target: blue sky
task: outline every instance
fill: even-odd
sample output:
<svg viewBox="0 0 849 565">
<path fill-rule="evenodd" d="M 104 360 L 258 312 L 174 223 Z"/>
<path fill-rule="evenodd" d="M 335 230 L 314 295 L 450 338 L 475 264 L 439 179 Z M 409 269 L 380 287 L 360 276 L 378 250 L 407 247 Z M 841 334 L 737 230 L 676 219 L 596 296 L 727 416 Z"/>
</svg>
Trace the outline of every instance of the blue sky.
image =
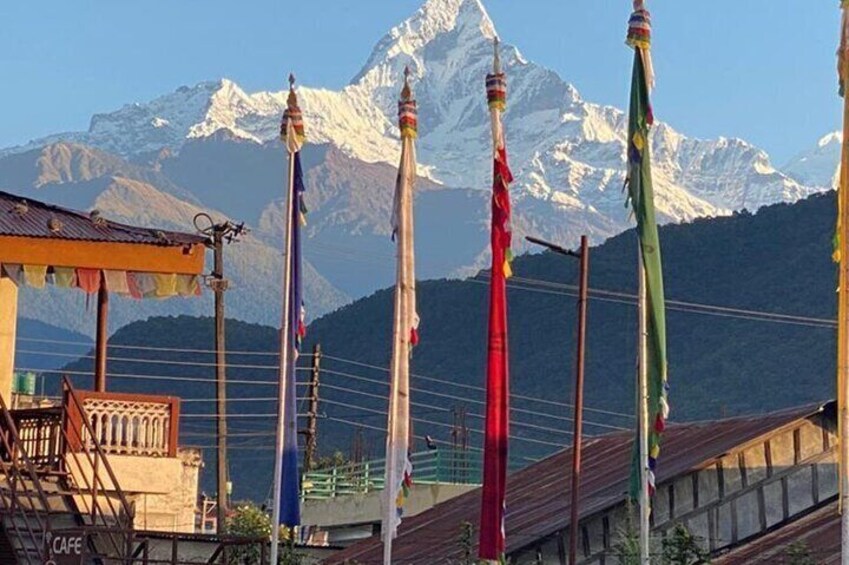
<svg viewBox="0 0 849 565">
<path fill-rule="evenodd" d="M 162 0 L 51 2 L 2 2 L 0 8 L 0 148 L 49 133 L 87 128 L 92 113 L 112 110 L 128 102 L 146 100 L 182 85 L 222 77 L 231 78 L 248 90 L 280 88 L 290 69 L 306 84 L 338 89 L 356 74 L 380 36 L 418 8 L 421 0 L 261 0 L 236 3 L 219 0 Z M 810 147 L 820 136 L 839 127 L 841 105 L 836 95 L 835 56 L 839 14 L 836 0 L 648 0 L 654 19 L 658 87 L 654 102 L 657 116 L 686 134 L 700 137 L 739 136 L 765 148 L 779 165 L 800 150 Z M 517 45 L 526 57 L 555 70 L 578 88 L 586 100 L 623 106 L 627 98 L 629 54 L 622 41 L 631 0 L 484 0 L 503 41 Z"/>
</svg>

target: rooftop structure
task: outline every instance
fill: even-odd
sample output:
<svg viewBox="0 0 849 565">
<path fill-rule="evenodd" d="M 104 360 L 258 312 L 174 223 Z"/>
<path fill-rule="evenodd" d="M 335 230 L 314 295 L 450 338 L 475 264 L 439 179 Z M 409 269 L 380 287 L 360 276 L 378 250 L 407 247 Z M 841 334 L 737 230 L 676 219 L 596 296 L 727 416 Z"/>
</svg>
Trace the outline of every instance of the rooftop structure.
<svg viewBox="0 0 849 565">
<path fill-rule="evenodd" d="M 669 425 L 664 437 L 664 456 L 658 466 L 658 488 L 653 500 L 652 533 L 658 540 L 677 524 L 682 523 L 715 556 L 753 540 L 833 501 L 837 493 L 835 410 L 833 402 L 762 415 L 708 422 Z M 508 481 L 506 531 L 508 556 L 519 562 L 566 563 L 570 510 L 570 450 L 566 450 L 511 475 Z M 632 433 L 618 433 L 585 440 L 580 515 L 581 540 L 578 562 L 596 565 L 615 562 L 615 546 L 628 524 L 626 507 L 633 439 Z M 474 490 L 403 521 L 394 544 L 394 559 L 403 564 L 433 563 L 459 559 L 468 548 L 476 555 L 476 548 L 460 544 L 463 523 L 470 523 L 476 532 L 480 507 L 480 490 Z M 379 562 L 382 549 L 378 535 L 331 556 L 325 563 Z"/>
</svg>

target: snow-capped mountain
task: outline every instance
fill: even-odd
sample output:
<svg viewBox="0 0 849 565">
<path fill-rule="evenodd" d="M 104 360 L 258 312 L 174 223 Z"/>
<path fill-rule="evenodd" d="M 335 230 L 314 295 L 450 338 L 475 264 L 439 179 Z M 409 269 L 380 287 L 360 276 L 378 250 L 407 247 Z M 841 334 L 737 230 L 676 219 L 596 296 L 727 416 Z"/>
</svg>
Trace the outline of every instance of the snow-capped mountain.
<svg viewBox="0 0 849 565">
<path fill-rule="evenodd" d="M 390 197 L 399 150 L 397 101 L 406 65 L 411 69 L 419 110 L 418 154 L 422 178 L 417 217 L 420 276 L 460 275 L 486 265 L 491 143 L 484 80 L 492 66 L 495 26 L 479 0 L 427 0 L 415 14 L 385 34 L 349 85 L 339 91 L 298 86 L 310 146 L 304 153 L 308 187 L 306 198 L 311 211 L 306 252 L 324 279 L 352 297 L 390 283 L 393 250 L 387 236 Z M 149 102 L 129 104 L 114 112 L 94 115 L 88 131 L 59 134 L 0 151 L 0 185 L 12 190 L 19 184 L 31 188 L 120 173 L 194 206 L 208 206 L 253 224 L 258 242 L 276 243 L 284 156 L 277 139 L 286 91 L 248 93 L 228 79 L 180 88 Z M 517 48 L 503 43 L 499 52 L 510 83 L 505 125 L 514 174 L 515 227 L 518 237 L 530 232 L 569 243 L 585 232 L 597 242 L 630 227 L 622 193 L 626 153 L 626 117 L 622 110 L 585 101 L 576 88 L 553 72 L 525 59 Z M 663 221 L 676 222 L 796 200 L 829 185 L 806 170 L 817 169 L 801 161 L 792 178 L 773 168 L 766 153 L 740 139 L 699 140 L 687 137 L 661 122 L 651 132 L 657 209 Z M 110 156 L 97 159 L 102 169 L 77 164 L 76 175 L 60 167 L 42 167 L 36 180 L 15 163 L 34 150 L 54 151 L 58 142 L 72 142 Z M 143 208 L 138 197 L 118 203 L 125 189 L 109 193 L 112 208 L 131 221 L 133 206 Z M 135 217 L 147 223 L 157 223 L 156 214 L 139 208 Z"/>
<path fill-rule="evenodd" d="M 801 153 L 793 158 L 783 169 L 787 174 L 802 183 L 813 186 L 818 186 L 831 188 L 837 185 L 839 170 L 842 139 L 842 133 L 838 131 L 827 134 L 819 139 L 815 147 Z"/>
</svg>

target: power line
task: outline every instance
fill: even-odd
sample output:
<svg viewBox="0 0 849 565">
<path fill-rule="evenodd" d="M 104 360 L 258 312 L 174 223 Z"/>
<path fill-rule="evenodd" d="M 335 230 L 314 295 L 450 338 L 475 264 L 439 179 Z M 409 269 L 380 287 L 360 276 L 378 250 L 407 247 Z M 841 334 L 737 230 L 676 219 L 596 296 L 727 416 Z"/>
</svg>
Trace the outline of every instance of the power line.
<svg viewBox="0 0 849 565">
<path fill-rule="evenodd" d="M 192 382 L 215 384 L 215 379 L 196 377 L 192 377 L 160 375 L 150 375 L 127 373 L 107 373 L 107 377 L 114 379 L 119 379 L 161 381 Z M 21 371 L 29 371 L 43 374 L 56 375 L 60 376 L 65 375 L 83 376 L 91 378 L 93 375 L 89 372 L 68 370 L 46 369 L 18 367 L 17 369 Z M 263 386 L 278 386 L 278 382 L 238 379 L 228 379 L 227 384 L 237 384 Z M 298 382 L 296 386 L 308 386 L 309 383 L 303 382 Z"/>
<path fill-rule="evenodd" d="M 666 304 L 667 310 L 757 321 L 788 324 L 800 326 L 822 328 L 836 328 L 836 320 L 830 319 L 776 313 L 758 310 L 729 307 L 685 301 L 671 300 L 667 299 Z M 513 276 L 507 286 L 514 289 L 553 295 L 577 297 L 576 286 L 537 279 Z M 590 288 L 590 299 L 594 300 L 631 305 L 636 305 L 637 296 L 626 292 L 604 290 Z M 489 275 L 483 273 L 477 278 L 470 278 L 463 281 L 481 284 L 488 284 Z M 548 289 L 561 289 L 574 292 L 566 292 Z M 526 284 L 531 286 L 520 286 Z M 545 288 L 534 288 L 536 286 Z"/>
<path fill-rule="evenodd" d="M 433 396 L 455 400 L 459 400 L 479 405 L 485 405 L 485 401 L 443 393 L 411 387 L 411 391 Z M 389 386 L 386 382 L 368 378 L 360 375 L 323 368 L 322 372 L 370 383 L 385 386 Z M 518 413 L 540 416 L 571 422 L 574 419 L 563 416 L 547 414 L 515 407 L 511 407 L 511 411 Z M 599 423 L 584 419 L 585 424 L 618 431 L 629 429 L 619 426 Z M 538 401 L 541 399 L 532 399 Z"/>
<path fill-rule="evenodd" d="M 510 422 L 510 426 L 525 427 L 531 429 L 535 429 L 554 434 L 568 435 L 572 435 L 571 431 L 541 426 L 529 423 L 514 420 Z M 374 398 L 382 400 L 387 400 L 384 396 L 347 388 L 324 384 L 321 388 L 326 388 L 335 390 Z M 410 401 L 411 406 L 429 409 L 435 412 L 446 413 L 452 413 L 452 408 L 441 407 Z M 471 412 L 467 412 L 468 415 L 483 420 L 486 416 Z M 335 404 L 344 405 L 344 404 L 326 399 L 322 401 L 331 404 Z"/>
<path fill-rule="evenodd" d="M 419 379 L 455 387 L 482 392 L 487 390 L 483 387 L 448 380 L 425 376 L 417 373 L 412 373 L 412 376 Z M 347 359 L 334 356 L 323 353 L 322 357 L 328 359 L 372 369 L 389 372 L 389 368 L 380 366 Z M 511 398 L 543 403 L 568 408 L 574 408 L 573 404 L 569 403 L 554 401 L 511 393 Z M 583 407 L 585 411 L 594 412 L 601 414 L 633 419 L 633 415 L 629 414 L 594 408 Z"/>
<path fill-rule="evenodd" d="M 147 358 L 133 358 L 110 356 L 108 361 L 115 362 L 140 363 L 148 364 L 181 366 L 204 367 L 215 368 L 217 363 L 211 362 L 188 361 L 155 359 Z M 17 352 L 24 354 L 41 355 L 79 359 L 95 359 L 94 355 L 84 355 L 51 351 L 18 350 Z M 260 370 L 279 370 L 279 365 L 254 365 L 230 363 L 225 363 L 225 367 L 230 368 L 238 368 Z"/>
<path fill-rule="evenodd" d="M 186 353 L 201 353 L 216 354 L 214 349 L 204 349 L 182 348 L 148 346 L 117 344 L 110 343 L 106 346 L 111 349 L 143 350 L 152 351 Z M 29 342 L 42 343 L 58 345 L 70 345 L 90 347 L 94 347 L 95 343 L 89 342 L 51 339 L 17 336 L 17 340 Z M 243 355 L 248 356 L 252 355 L 263 356 L 279 356 L 279 352 L 236 350 L 225 350 L 225 353 L 233 355 Z M 312 352 L 305 352 L 300 354 L 301 357 L 312 357 Z"/>
</svg>

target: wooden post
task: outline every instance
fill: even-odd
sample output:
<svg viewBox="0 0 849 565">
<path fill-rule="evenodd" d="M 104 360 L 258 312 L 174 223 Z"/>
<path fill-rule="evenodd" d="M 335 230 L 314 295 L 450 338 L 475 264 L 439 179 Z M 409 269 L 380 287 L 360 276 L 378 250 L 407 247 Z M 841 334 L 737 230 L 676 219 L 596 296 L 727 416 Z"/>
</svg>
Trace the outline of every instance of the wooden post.
<svg viewBox="0 0 849 565">
<path fill-rule="evenodd" d="M 577 345 L 573 433 L 572 473 L 571 478 L 571 511 L 569 557 L 569 563 L 573 565 L 577 564 L 577 555 L 578 537 L 580 532 L 579 523 L 579 505 L 582 441 L 583 396 L 585 365 L 586 335 L 586 328 L 588 297 L 589 251 L 587 235 L 582 235 L 581 240 L 581 247 L 579 252 L 572 251 L 550 242 L 535 237 L 525 236 L 529 242 L 542 246 L 557 254 L 578 258 L 580 262 L 580 278 L 578 308 L 577 337 Z"/>
<path fill-rule="evenodd" d="M 579 501 L 581 466 L 582 440 L 583 394 L 585 366 L 586 334 L 588 287 L 589 253 L 587 236 L 583 235 L 581 239 L 580 264 L 579 308 L 577 332 L 577 350 L 574 413 L 572 473 L 571 490 L 571 509 L 569 563 L 573 565 L 577 565 L 577 552 L 579 528 Z"/>
<path fill-rule="evenodd" d="M 96 345 L 95 356 L 95 391 L 100 392 L 106 392 L 106 387 L 107 348 L 108 334 L 107 324 L 108 322 L 108 305 L 109 299 L 108 292 L 103 281 L 98 292 L 97 311 Z"/>
<path fill-rule="evenodd" d="M 178 550 L 178 538 L 175 534 L 172 538 L 171 559 L 171 565 L 178 565 L 179 561 L 178 560 L 179 555 Z"/>
<path fill-rule="evenodd" d="M 839 455 L 841 526 L 841 563 L 845 564 L 849 563 L 849 404 L 847 400 L 849 396 L 849 91 L 843 95 L 843 130 L 840 173 L 840 184 L 838 189 L 839 233 L 839 250 L 840 254 L 838 294 L 838 420 Z M 844 81 L 849 81 L 849 47 L 844 26 L 840 45 L 841 63 L 840 72 Z M 843 18 L 848 18 L 849 14 L 844 11 Z"/>
</svg>

